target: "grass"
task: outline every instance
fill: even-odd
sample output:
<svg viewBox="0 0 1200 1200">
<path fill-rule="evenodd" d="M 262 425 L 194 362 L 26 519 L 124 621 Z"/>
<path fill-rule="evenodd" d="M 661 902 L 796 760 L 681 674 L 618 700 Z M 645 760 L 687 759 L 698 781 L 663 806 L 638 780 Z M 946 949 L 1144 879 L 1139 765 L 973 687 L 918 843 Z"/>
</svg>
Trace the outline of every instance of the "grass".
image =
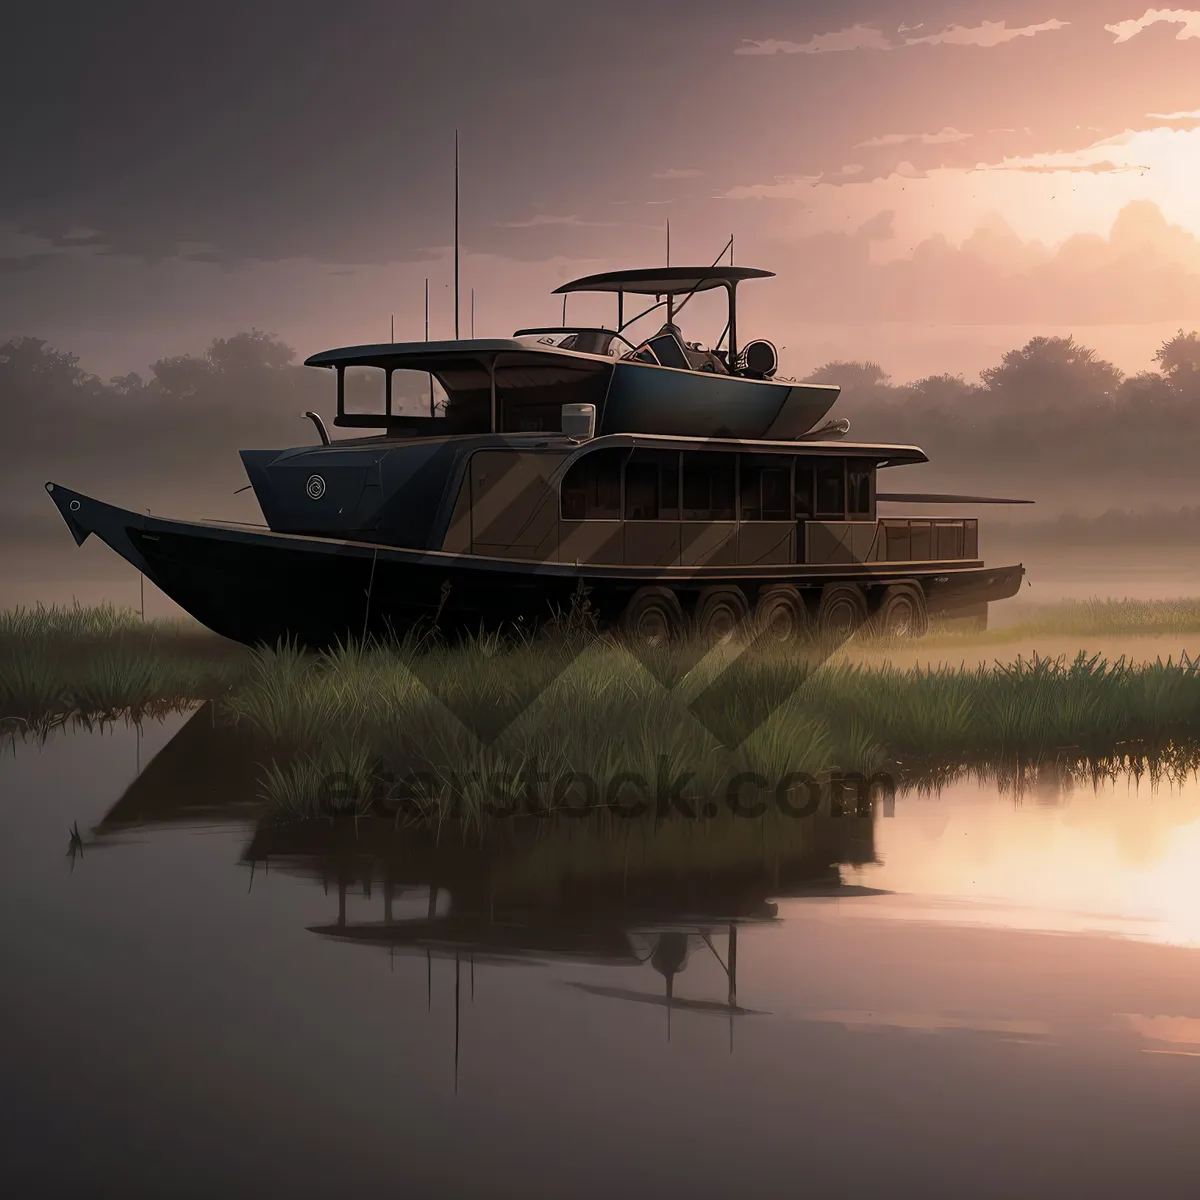
<svg viewBox="0 0 1200 1200">
<path fill-rule="evenodd" d="M 148 716 L 215 698 L 222 718 L 251 730 L 263 747 L 262 794 L 277 810 L 299 816 L 387 811 L 405 823 L 487 825 L 498 809 L 610 811 L 642 799 L 654 810 L 726 799 L 739 776 L 760 775 L 770 787 L 791 773 L 825 779 L 839 772 L 892 773 L 898 781 L 932 778 L 967 765 L 1057 760 L 1142 762 L 1184 753 L 1200 728 L 1200 666 L 1187 657 L 1149 663 L 1099 657 L 1031 658 L 977 667 L 900 668 L 824 658 L 818 645 L 780 651 L 732 646 L 708 650 L 687 644 L 637 651 L 613 637 L 563 630 L 542 639 L 481 637 L 453 646 L 411 639 L 314 655 L 287 647 L 249 652 L 186 622 L 144 622 L 131 612 L 108 607 L 22 610 L 0 615 L 0 723 L 12 732 L 44 731 L 57 722 Z M 1018 629 L 1056 635 L 1200 632 L 1200 609 L 1191 603 L 1093 602 L 1055 606 Z"/>
<path fill-rule="evenodd" d="M 244 649 L 215 636 L 193 622 L 144 621 L 133 611 L 107 605 L 96 607 L 51 607 L 21 608 L 0 613 L 0 732 L 43 734 L 53 726 L 69 720 L 106 721 L 124 715 L 137 719 L 187 707 L 201 700 L 225 695 L 241 679 L 250 656 Z"/>
<path fill-rule="evenodd" d="M 672 780 L 687 779 L 680 795 L 693 810 L 705 797 L 727 797 L 737 775 L 753 772 L 773 784 L 791 772 L 823 779 L 842 771 L 921 778 L 953 764 L 1074 758 L 1103 761 L 1117 753 L 1140 757 L 1192 739 L 1200 728 L 1200 665 L 1186 658 L 1139 665 L 1080 654 L 1074 660 L 1037 658 L 977 668 L 872 668 L 842 663 L 808 672 L 802 662 L 772 654 L 718 650 L 694 663 L 683 648 L 661 654 L 649 669 L 617 641 L 596 640 L 546 682 L 545 653 L 538 644 L 521 644 L 487 655 L 470 645 L 410 656 L 384 649 L 344 651 L 316 658 L 260 653 L 244 685 L 225 702 L 226 711 L 265 737 L 275 758 L 263 784 L 268 799 L 299 814 L 342 809 L 364 812 L 392 803 L 418 819 L 482 824 L 511 798 L 544 811 L 575 806 L 612 807 L 641 796 L 657 804 Z M 620 777 L 632 771 L 646 783 L 622 790 Z"/>
<path fill-rule="evenodd" d="M 1034 609 L 1025 620 L 981 633 L 962 630 L 950 622 L 932 621 L 928 642 L 968 641 L 981 644 L 1001 644 L 1041 637 L 1150 637 L 1200 635 L 1200 600 L 1190 599 L 1155 601 L 1120 599 L 1091 599 L 1063 602 Z"/>
</svg>

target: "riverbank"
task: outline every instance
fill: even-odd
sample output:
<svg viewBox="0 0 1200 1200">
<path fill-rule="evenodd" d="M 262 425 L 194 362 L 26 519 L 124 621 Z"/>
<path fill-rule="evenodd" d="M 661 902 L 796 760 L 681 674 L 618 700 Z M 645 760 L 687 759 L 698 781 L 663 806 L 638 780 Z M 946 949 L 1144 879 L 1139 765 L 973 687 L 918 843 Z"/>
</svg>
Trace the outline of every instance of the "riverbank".
<svg viewBox="0 0 1200 1200">
<path fill-rule="evenodd" d="M 216 719 L 244 731 L 260 748 L 263 798 L 296 816 L 388 806 L 422 820 L 480 820 L 518 804 L 538 810 L 622 805 L 634 794 L 732 802 L 744 787 L 793 802 L 796 789 L 838 776 L 934 777 L 969 765 L 1057 760 L 1190 763 L 1188 746 L 1200 728 L 1200 670 L 1186 650 L 1200 642 L 1200 607 L 1185 602 L 1059 605 L 1005 629 L 970 635 L 941 627 L 917 642 L 888 642 L 862 635 L 841 646 L 810 643 L 784 649 L 733 645 L 711 648 L 686 643 L 650 650 L 609 637 L 566 633 L 534 639 L 477 638 L 455 646 L 410 641 L 317 654 L 288 649 L 249 651 L 187 622 L 148 621 L 116 608 L 18 610 L 0 616 L 0 720 L 8 733 L 24 737 L 68 721 L 100 722 L 149 716 L 213 700 Z M 1141 643 L 1141 655 L 1080 649 L 1098 642 L 1115 648 Z"/>
</svg>

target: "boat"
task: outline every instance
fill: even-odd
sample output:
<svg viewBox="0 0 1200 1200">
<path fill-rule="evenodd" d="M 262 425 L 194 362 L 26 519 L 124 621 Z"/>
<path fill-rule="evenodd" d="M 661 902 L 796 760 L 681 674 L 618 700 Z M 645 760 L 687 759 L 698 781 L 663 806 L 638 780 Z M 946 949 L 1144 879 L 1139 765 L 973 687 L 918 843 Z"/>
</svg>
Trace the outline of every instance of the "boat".
<svg viewBox="0 0 1200 1200">
<path fill-rule="evenodd" d="M 218 633 L 244 643 L 322 645 L 425 628 L 453 636 L 496 628 L 528 628 L 582 608 L 595 623 L 653 643 L 684 633 L 723 638 L 740 630 L 783 642 L 813 627 L 843 634 L 868 622 L 886 634 L 921 634 L 934 613 L 986 624 L 987 605 L 1018 592 L 1023 566 L 988 567 L 979 557 L 978 520 L 880 516 L 877 505 L 905 497 L 877 490 L 880 470 L 928 461 L 918 446 L 849 441 L 849 422 L 829 417 L 840 388 L 779 379 L 775 346 L 759 338 L 739 347 L 736 298 L 739 284 L 772 276 L 768 270 L 723 266 L 642 268 L 586 276 L 556 290 L 615 294 L 617 325 L 521 328 L 511 337 L 348 346 L 313 354 L 305 365 L 332 372 L 336 381 L 335 427 L 361 433 L 333 441 L 320 414 L 310 413 L 320 444 L 240 453 L 266 525 L 177 520 L 121 509 L 52 482 L 45 486 L 78 544 L 94 533 L 195 618 Z M 728 299 L 727 326 L 713 347 L 685 340 L 676 320 L 693 295 L 722 288 Z M 395 380 L 430 380 L 430 412 L 407 412 Z M 377 372 L 381 401 L 364 412 L 346 381 Z M 991 502 L 989 498 L 921 495 L 912 503 Z M 630 337 L 635 323 L 666 320 L 648 337 Z M 653 302 L 626 320 L 629 296 Z"/>
</svg>

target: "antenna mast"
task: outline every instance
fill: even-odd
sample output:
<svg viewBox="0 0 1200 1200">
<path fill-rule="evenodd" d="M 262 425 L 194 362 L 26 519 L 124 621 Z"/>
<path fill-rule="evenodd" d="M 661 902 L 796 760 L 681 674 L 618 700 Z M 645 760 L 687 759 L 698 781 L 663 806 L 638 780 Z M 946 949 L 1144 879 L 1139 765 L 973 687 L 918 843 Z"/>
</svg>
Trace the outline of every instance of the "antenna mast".
<svg viewBox="0 0 1200 1200">
<path fill-rule="evenodd" d="M 460 335 L 460 285 L 459 280 L 460 250 L 459 227 L 460 222 L 459 207 L 459 136 L 456 128 L 455 135 L 454 209 L 454 297 L 455 319 L 455 339 L 458 340 Z"/>
<path fill-rule="evenodd" d="M 428 343 L 429 337 L 429 281 L 426 277 L 425 282 L 425 342 Z M 435 416 L 435 407 L 434 382 L 432 373 L 429 373 L 429 379 L 430 395 L 429 393 L 430 416 Z"/>
<path fill-rule="evenodd" d="M 475 290 L 472 286 L 470 293 L 470 335 L 473 340 L 475 337 Z"/>
</svg>

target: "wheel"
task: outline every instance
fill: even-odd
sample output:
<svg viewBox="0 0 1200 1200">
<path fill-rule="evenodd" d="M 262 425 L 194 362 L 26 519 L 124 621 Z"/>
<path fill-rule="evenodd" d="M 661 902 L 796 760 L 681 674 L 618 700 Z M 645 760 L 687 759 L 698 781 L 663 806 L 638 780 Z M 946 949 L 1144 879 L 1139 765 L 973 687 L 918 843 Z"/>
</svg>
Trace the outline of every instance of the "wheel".
<svg viewBox="0 0 1200 1200">
<path fill-rule="evenodd" d="M 875 618 L 875 626 L 878 633 L 884 637 L 903 638 L 924 636 L 928 629 L 928 617 L 923 593 L 920 588 L 910 584 L 898 584 L 887 587 Z"/>
<path fill-rule="evenodd" d="M 817 623 L 822 634 L 848 637 L 859 630 L 868 620 L 868 610 L 865 597 L 861 589 L 853 584 L 827 584 L 822 590 L 817 613 Z"/>
<path fill-rule="evenodd" d="M 683 626 L 683 614 L 678 598 L 670 589 L 659 586 L 648 586 L 639 589 L 633 594 L 620 619 L 620 628 L 623 633 L 634 640 L 647 645 L 662 645 L 676 635 Z"/>
<path fill-rule="evenodd" d="M 695 607 L 693 621 L 696 632 L 703 640 L 725 641 L 734 635 L 746 622 L 749 614 L 749 607 L 741 590 L 735 586 L 710 587 L 702 591 Z"/>
<path fill-rule="evenodd" d="M 796 588 L 789 584 L 779 584 L 766 587 L 759 594 L 754 613 L 754 624 L 758 636 L 769 642 L 784 643 L 798 639 L 805 631 L 809 623 L 808 614 L 802 598 Z"/>
</svg>

